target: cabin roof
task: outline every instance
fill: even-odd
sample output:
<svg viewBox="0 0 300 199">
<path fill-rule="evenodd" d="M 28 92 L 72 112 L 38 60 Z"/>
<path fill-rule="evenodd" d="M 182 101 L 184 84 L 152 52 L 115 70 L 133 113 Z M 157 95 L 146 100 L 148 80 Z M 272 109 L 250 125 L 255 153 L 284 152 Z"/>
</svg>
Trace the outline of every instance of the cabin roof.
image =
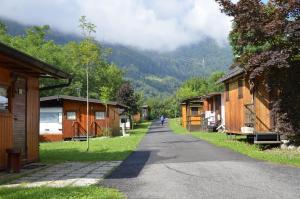
<svg viewBox="0 0 300 199">
<path fill-rule="evenodd" d="M 203 98 L 210 98 L 215 96 L 220 95 L 223 93 L 221 92 L 211 92 L 213 93 L 209 93 L 208 95 L 203 96 Z"/>
<path fill-rule="evenodd" d="M 236 67 L 232 69 L 221 78 L 215 83 L 219 84 L 222 83 L 228 80 L 244 73 L 245 73 L 245 70 L 243 68 L 236 66 L 238 67 Z"/>
<path fill-rule="evenodd" d="M 31 56 L 13 48 L 6 45 L 0 42 L 0 64 L 2 63 L 4 64 L 0 66 L 3 66 L 21 73 L 25 74 L 29 74 L 35 76 L 45 77 L 56 78 L 67 79 L 71 78 L 71 75 L 51 65 L 37 59 Z"/>
<path fill-rule="evenodd" d="M 181 101 L 181 104 L 184 104 L 191 101 L 196 101 L 203 102 L 203 96 L 195 96 L 197 97 L 192 97 L 184 99 Z"/>
<path fill-rule="evenodd" d="M 86 102 L 86 98 L 80 97 L 71 96 L 63 95 L 57 95 L 55 96 L 49 96 L 40 98 L 40 102 L 43 102 L 57 100 L 57 101 L 64 100 L 78 101 L 82 102 Z M 109 102 L 104 102 L 97 99 L 91 99 L 90 97 L 89 102 L 94 103 L 101 104 L 105 104 L 109 105 L 118 106 L 123 108 L 127 108 L 129 107 L 125 105 L 117 102 L 107 101 Z"/>
</svg>

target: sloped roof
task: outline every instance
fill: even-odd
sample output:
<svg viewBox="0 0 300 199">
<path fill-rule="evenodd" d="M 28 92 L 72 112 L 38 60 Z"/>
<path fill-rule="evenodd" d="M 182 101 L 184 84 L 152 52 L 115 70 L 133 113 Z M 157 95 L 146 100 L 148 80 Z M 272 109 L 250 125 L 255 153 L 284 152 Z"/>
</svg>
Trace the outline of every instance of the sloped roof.
<svg viewBox="0 0 300 199">
<path fill-rule="evenodd" d="M 198 100 L 201 102 L 203 102 L 203 96 L 194 96 L 196 97 L 192 97 L 181 100 L 181 104 L 185 103 L 189 101 Z"/>
<path fill-rule="evenodd" d="M 55 96 L 49 96 L 40 98 L 40 102 L 50 101 L 55 100 L 59 101 L 60 100 L 70 100 L 75 101 L 86 102 L 86 98 L 80 97 L 71 96 L 63 95 L 57 95 Z M 127 108 L 129 107 L 125 105 L 117 102 L 113 102 L 109 101 L 110 102 L 104 102 L 97 99 L 91 99 L 90 97 L 89 102 L 91 103 L 106 104 L 108 105 L 119 106 L 123 108 Z"/>
<path fill-rule="evenodd" d="M 49 77 L 56 78 L 67 79 L 71 78 L 71 75 L 55 67 L 37 59 L 20 51 L 6 45 L 0 42 L 0 66 L 3 67 L 7 67 L 8 69 L 12 69 L 18 72 L 21 72 L 25 74 L 29 74 L 42 77 Z"/>
<path fill-rule="evenodd" d="M 219 84 L 222 83 L 232 78 L 242 74 L 246 72 L 245 71 L 243 68 L 239 67 L 234 67 L 236 68 L 232 69 L 221 78 L 215 83 Z"/>
</svg>

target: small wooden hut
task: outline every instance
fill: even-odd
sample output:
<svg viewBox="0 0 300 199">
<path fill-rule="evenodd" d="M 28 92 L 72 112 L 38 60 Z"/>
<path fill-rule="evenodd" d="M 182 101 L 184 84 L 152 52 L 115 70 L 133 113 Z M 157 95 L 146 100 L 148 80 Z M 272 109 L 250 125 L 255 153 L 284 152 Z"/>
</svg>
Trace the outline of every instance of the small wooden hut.
<svg viewBox="0 0 300 199">
<path fill-rule="evenodd" d="M 249 76 L 242 68 L 236 67 L 230 71 L 223 77 L 217 82 L 225 84 L 225 90 L 224 94 L 225 98 L 225 126 L 228 133 L 233 134 L 241 134 L 251 136 L 255 136 L 256 140 L 259 135 L 271 137 L 265 141 L 261 141 L 268 144 L 268 140 L 271 140 L 279 142 L 279 136 L 277 133 L 271 132 L 273 128 L 274 119 L 271 113 L 271 107 L 270 100 L 272 96 L 261 82 L 263 82 L 263 79 L 254 83 L 253 85 L 250 85 Z"/>
<path fill-rule="evenodd" d="M 0 43 L 0 169 L 6 169 L 7 165 L 7 150 L 12 149 L 21 153 L 21 162 L 26 163 L 35 161 L 39 159 L 39 90 L 40 92 L 39 78 L 42 77 L 62 79 L 70 79 L 70 76 L 66 73 L 56 68 L 19 51 Z M 65 86 L 64 84 L 41 88 L 46 89 Z"/>
<path fill-rule="evenodd" d="M 202 97 L 204 100 L 203 105 L 205 113 L 205 119 L 204 126 L 205 124 L 207 130 L 209 130 L 216 131 L 217 127 L 218 127 L 221 125 L 225 125 L 225 106 L 224 102 L 225 102 L 223 93 L 221 92 L 214 92 Z"/>
<path fill-rule="evenodd" d="M 204 113 L 205 115 L 204 110 L 203 104 L 204 102 L 203 97 L 192 97 L 194 98 L 189 98 L 184 100 L 181 102 L 182 122 L 182 126 L 190 131 L 193 131 L 200 130 L 202 126 L 203 119 Z"/>
<path fill-rule="evenodd" d="M 43 141 L 54 141 L 72 139 L 85 139 L 87 135 L 87 119 L 89 120 L 89 136 L 116 136 L 120 135 L 120 112 L 119 108 L 127 108 L 125 106 L 115 102 L 109 102 L 105 103 L 95 99 L 89 99 L 89 116 L 87 117 L 87 105 L 86 98 L 70 96 L 61 95 L 55 96 L 44 97 L 40 99 L 41 113 L 40 138 Z"/>
</svg>

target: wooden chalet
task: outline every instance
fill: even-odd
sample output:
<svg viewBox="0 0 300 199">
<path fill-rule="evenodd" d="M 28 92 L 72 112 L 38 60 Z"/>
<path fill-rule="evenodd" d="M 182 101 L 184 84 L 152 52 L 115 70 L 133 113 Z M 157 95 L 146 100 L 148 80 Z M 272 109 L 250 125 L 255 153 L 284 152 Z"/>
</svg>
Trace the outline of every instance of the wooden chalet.
<svg viewBox="0 0 300 199">
<path fill-rule="evenodd" d="M 87 135 L 87 126 L 86 128 L 87 119 L 89 120 L 89 136 L 93 137 L 96 136 L 116 136 L 120 135 L 120 110 L 127 107 L 115 102 L 109 102 L 105 103 L 95 99 L 89 99 L 89 118 L 87 118 L 87 106 L 86 98 L 69 96 L 60 95 L 58 96 L 54 96 L 44 97 L 40 99 L 41 112 L 40 139 L 43 141 L 53 141 L 73 139 L 85 139 Z"/>
<path fill-rule="evenodd" d="M 224 94 L 225 98 L 225 126 L 227 133 L 232 134 L 237 134 L 246 135 L 250 137 L 254 136 L 254 141 L 257 143 L 278 143 L 280 139 L 278 133 L 272 132 L 274 119 L 271 113 L 270 98 L 273 96 L 269 93 L 267 91 L 262 83 L 263 79 L 254 83 L 250 86 L 249 80 L 249 76 L 241 67 L 236 67 L 230 71 L 223 77 L 217 83 L 225 83 L 225 90 Z M 267 138 L 261 141 L 257 140 L 259 136 Z"/>
<path fill-rule="evenodd" d="M 0 44 L 0 169 L 7 169 L 7 151 L 18 151 L 20 154 L 21 162 L 26 163 L 35 161 L 39 159 L 39 97 L 40 89 L 50 89 L 50 88 L 66 86 L 67 84 L 55 85 L 48 87 L 40 88 L 39 82 L 39 78 L 44 77 L 48 78 L 65 79 L 71 81 L 70 75 L 50 65 L 36 59 L 28 55 L 1 43 Z"/>
<path fill-rule="evenodd" d="M 203 96 L 203 101 L 204 99 L 203 105 L 205 114 L 204 119 L 205 117 L 205 121 L 203 124 L 205 129 L 208 130 L 216 131 L 217 128 L 221 125 L 225 125 L 225 103 L 224 96 L 222 92 L 214 92 L 216 93 L 211 93 L 205 96 Z"/>
<path fill-rule="evenodd" d="M 204 102 L 203 97 L 195 97 L 187 99 L 186 99 L 181 102 L 182 122 L 181 122 L 183 127 L 188 129 L 189 131 L 193 131 L 200 130 L 202 126 L 204 111 Z"/>
</svg>

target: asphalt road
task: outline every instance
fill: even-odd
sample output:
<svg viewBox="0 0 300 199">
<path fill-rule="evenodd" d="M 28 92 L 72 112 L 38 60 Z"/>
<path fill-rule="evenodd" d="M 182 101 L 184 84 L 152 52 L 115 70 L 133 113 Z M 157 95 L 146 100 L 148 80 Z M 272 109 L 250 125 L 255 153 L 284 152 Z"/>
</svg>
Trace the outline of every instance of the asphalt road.
<svg viewBox="0 0 300 199">
<path fill-rule="evenodd" d="M 109 176 L 103 182 L 105 186 L 117 188 L 124 193 L 130 199 L 173 199 L 226 198 L 231 199 L 236 198 L 240 199 L 245 198 L 267 198 L 274 199 L 278 198 L 283 199 L 291 198 L 300 199 L 300 169 L 292 167 L 277 165 L 265 162 L 254 160 L 238 153 L 225 149 L 214 146 L 204 141 L 192 137 L 188 135 L 178 135 L 171 133 L 167 127 L 161 127 L 158 123 L 154 123 L 136 151 L 126 160 Z"/>
</svg>

